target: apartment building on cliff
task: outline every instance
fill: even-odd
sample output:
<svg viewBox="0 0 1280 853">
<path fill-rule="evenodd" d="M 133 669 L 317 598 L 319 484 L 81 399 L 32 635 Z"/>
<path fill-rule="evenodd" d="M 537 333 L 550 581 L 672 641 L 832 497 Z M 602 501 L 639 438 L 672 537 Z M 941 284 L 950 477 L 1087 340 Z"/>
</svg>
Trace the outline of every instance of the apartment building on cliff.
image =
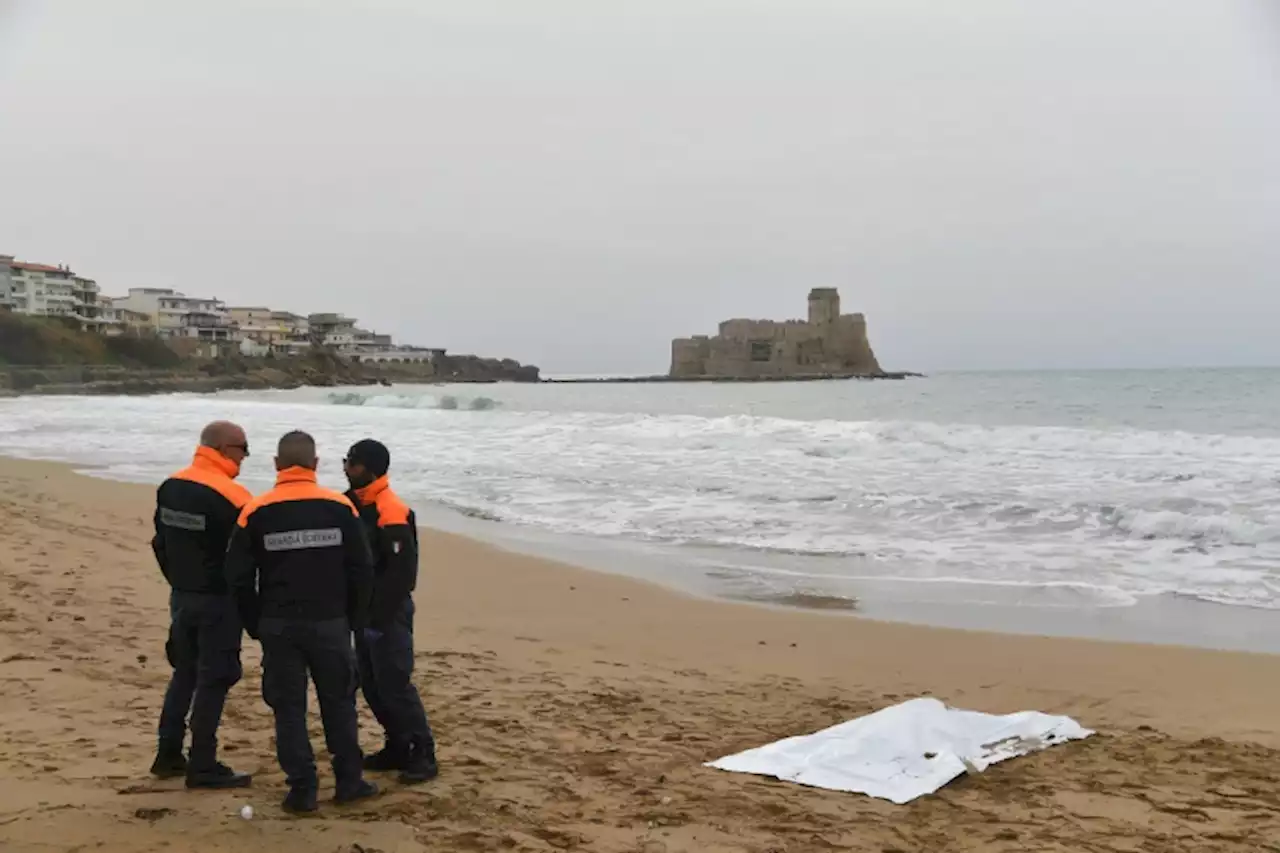
<svg viewBox="0 0 1280 853">
<path fill-rule="evenodd" d="M 337 313 L 316 313 L 309 315 L 308 320 L 314 337 L 327 346 L 342 354 L 376 353 L 390 350 L 394 346 L 392 336 L 358 328 L 356 319 Z"/>
<path fill-rule="evenodd" d="M 768 320 L 730 319 L 719 324 L 719 335 L 675 339 L 672 343 L 672 361 L 669 375 L 674 378 L 788 378 L 825 375 L 876 375 L 882 373 L 868 340 L 865 317 L 861 314 L 841 314 L 839 292 L 833 288 L 815 288 L 808 295 L 808 320 Z"/>
<path fill-rule="evenodd" d="M 199 341 L 218 343 L 239 341 L 238 333 L 225 304 L 216 298 L 191 297 L 170 288 L 129 288 L 128 296 L 112 298 L 113 308 L 145 315 L 150 319 L 152 330 L 162 338 L 191 338 Z"/>
<path fill-rule="evenodd" d="M 53 265 L 20 261 L 9 255 L 0 255 L 0 307 L 22 314 L 64 318 L 77 322 L 82 329 L 94 330 L 102 323 L 98 286 L 94 280 L 78 275 L 64 265 Z"/>
<path fill-rule="evenodd" d="M 241 352 L 247 355 L 293 354 L 310 347 L 310 326 L 306 317 L 287 311 L 276 310 L 261 306 L 234 306 L 227 309 L 232 321 L 237 327 L 241 341 Z"/>
<path fill-rule="evenodd" d="M 237 349 L 247 356 L 302 354 L 318 343 L 344 358 L 395 361 L 428 360 L 428 356 L 417 356 L 415 348 L 395 346 L 392 336 L 360 328 L 355 319 L 339 313 L 316 313 L 309 316 L 265 307 L 229 307 L 217 298 L 189 296 L 172 288 L 131 287 L 125 296 L 109 297 L 101 295 L 97 283 L 74 272 L 66 266 L 23 262 L 11 255 L 0 255 L 0 311 L 75 320 L 82 329 L 108 335 L 152 335 L 167 339 L 175 349 L 185 354 L 224 355 Z"/>
<path fill-rule="evenodd" d="M 100 332 L 107 336 L 118 336 L 122 335 L 139 336 L 152 333 L 151 317 L 144 313 L 116 306 L 113 297 L 100 297 L 102 323 Z"/>
<path fill-rule="evenodd" d="M 271 309 L 266 307 L 242 307 L 232 306 L 227 309 L 232 321 L 238 325 L 243 336 L 252 338 L 261 342 L 271 344 L 279 343 L 295 338 L 305 338 L 309 333 L 310 325 L 306 317 L 291 312 Z"/>
</svg>

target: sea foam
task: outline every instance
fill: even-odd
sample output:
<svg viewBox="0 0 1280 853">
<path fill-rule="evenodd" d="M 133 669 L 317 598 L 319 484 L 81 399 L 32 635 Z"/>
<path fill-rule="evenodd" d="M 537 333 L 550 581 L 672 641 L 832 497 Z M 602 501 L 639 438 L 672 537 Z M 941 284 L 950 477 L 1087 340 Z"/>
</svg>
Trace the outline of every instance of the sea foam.
<svg viewBox="0 0 1280 853">
<path fill-rule="evenodd" d="M 1273 473 L 1280 458 L 1280 437 L 1118 427 L 942 422 L 868 417 L 864 403 L 843 417 L 798 418 L 718 409 L 712 389 L 680 411 L 644 410 L 646 399 L 620 397 L 601 407 L 593 390 L 486 387 L 486 397 L 460 386 L 113 399 L 29 398 L 0 402 L 0 451 L 107 465 L 105 474 L 130 479 L 159 478 L 184 460 L 200 424 L 215 417 L 232 417 L 248 427 L 255 450 L 243 476 L 255 488 L 271 481 L 268 437 L 301 426 L 320 440 L 323 476 L 340 485 L 337 462 L 350 442 L 372 434 L 391 446 L 397 487 L 413 503 L 449 508 L 474 518 L 560 533 L 822 560 L 821 576 L 857 583 L 858 579 L 1035 586 L 1048 590 L 1077 586 L 1099 601 L 1116 605 L 1147 594 L 1174 593 L 1235 605 L 1280 608 L 1280 491 Z"/>
</svg>

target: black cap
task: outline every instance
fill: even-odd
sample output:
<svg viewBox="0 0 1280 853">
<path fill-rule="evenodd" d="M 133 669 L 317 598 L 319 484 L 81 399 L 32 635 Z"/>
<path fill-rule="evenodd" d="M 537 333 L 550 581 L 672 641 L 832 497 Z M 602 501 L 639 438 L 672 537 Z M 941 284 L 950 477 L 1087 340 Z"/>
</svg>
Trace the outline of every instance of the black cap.
<svg viewBox="0 0 1280 853">
<path fill-rule="evenodd" d="M 389 452 L 385 445 L 373 439 L 364 439 L 352 445 L 347 454 L 347 459 L 350 463 L 361 465 L 374 477 L 384 476 L 389 470 L 390 457 Z"/>
</svg>

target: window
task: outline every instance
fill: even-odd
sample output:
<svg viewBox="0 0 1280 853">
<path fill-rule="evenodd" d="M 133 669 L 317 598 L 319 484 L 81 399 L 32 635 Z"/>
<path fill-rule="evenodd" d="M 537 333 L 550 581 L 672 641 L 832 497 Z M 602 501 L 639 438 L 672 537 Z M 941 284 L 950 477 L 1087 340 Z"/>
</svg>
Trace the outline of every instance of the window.
<svg viewBox="0 0 1280 853">
<path fill-rule="evenodd" d="M 750 360 L 753 362 L 767 362 L 772 359 L 773 351 L 772 343 L 768 341 L 752 341 L 750 345 Z"/>
</svg>

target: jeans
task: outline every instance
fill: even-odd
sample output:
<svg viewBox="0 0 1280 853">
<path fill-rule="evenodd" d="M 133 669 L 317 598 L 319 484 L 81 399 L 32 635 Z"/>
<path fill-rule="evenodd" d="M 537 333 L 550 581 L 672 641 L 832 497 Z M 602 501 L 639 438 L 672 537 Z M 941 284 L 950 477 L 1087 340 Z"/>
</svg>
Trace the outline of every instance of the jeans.
<svg viewBox="0 0 1280 853">
<path fill-rule="evenodd" d="M 413 622 L 415 609 L 411 598 L 406 598 L 390 624 L 356 632 L 356 646 L 361 690 L 372 712 L 384 730 L 386 745 L 389 749 L 434 757 L 434 739 L 422 701 L 411 679 L 414 666 Z"/>
<path fill-rule="evenodd" d="M 194 770 L 205 769 L 216 763 L 217 735 L 228 691 L 242 676 L 241 659 L 242 626 L 231 598 L 225 595 L 174 591 L 170 595 L 171 626 L 165 646 L 166 656 L 173 670 L 163 703 L 159 727 L 161 751 L 181 752 L 189 713 L 191 737 L 190 764 Z"/>
<path fill-rule="evenodd" d="M 359 744 L 356 700 L 357 674 L 349 623 L 345 618 L 319 621 L 272 618 L 262 618 L 258 631 L 263 652 L 263 697 L 275 715 L 277 758 L 291 788 L 317 789 L 318 785 L 315 761 L 307 730 L 307 696 L 308 676 L 314 684 L 319 702 L 325 739 L 339 792 L 353 791 L 363 781 L 362 754 Z"/>
</svg>

